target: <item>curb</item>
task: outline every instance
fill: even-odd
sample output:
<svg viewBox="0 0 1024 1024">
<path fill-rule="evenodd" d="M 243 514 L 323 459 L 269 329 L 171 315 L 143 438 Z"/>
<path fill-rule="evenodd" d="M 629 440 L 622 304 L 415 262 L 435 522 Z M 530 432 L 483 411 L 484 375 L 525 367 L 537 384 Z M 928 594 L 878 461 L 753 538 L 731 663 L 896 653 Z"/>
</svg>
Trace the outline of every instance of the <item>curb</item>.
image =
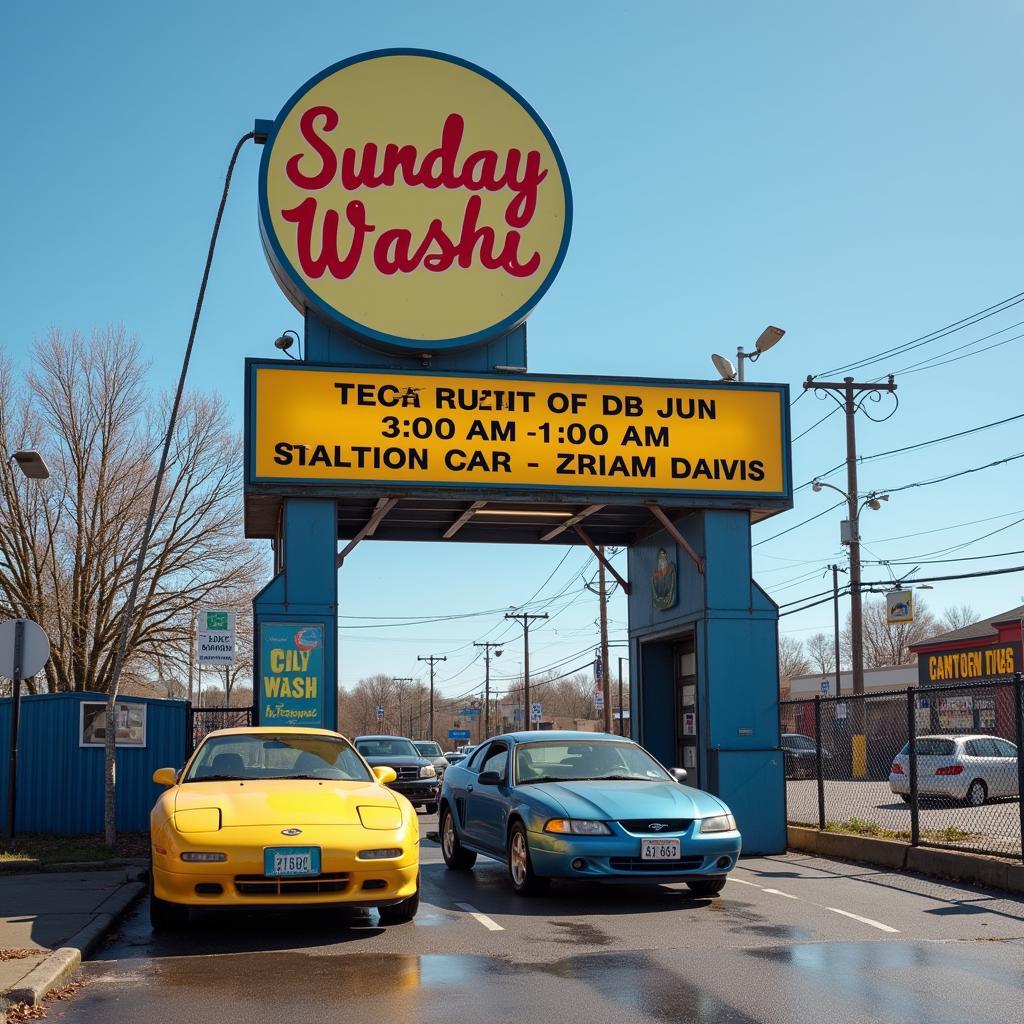
<svg viewBox="0 0 1024 1024">
<path fill-rule="evenodd" d="M 905 843 L 839 833 L 823 832 L 813 828 L 790 825 L 786 827 L 789 849 L 821 856 L 867 863 L 898 870 L 905 870 L 1024 894 L 1024 864 L 983 855 L 928 847 L 913 847 Z"/>
<path fill-rule="evenodd" d="M 132 881 L 125 884 L 104 902 L 107 912 L 97 914 L 91 922 L 77 932 L 68 940 L 67 945 L 54 950 L 16 986 L 3 995 L 9 1003 L 23 1002 L 32 1005 L 39 1005 L 49 992 L 60 985 L 81 965 L 82 961 L 100 942 L 118 921 L 145 891 L 146 887 L 140 881 Z M 5 1017 L 0 1016 L 0 1024 Z"/>
<path fill-rule="evenodd" d="M 112 869 L 149 866 L 149 858 L 121 858 L 104 861 L 82 861 L 43 863 L 37 861 L 7 862 L 0 862 L 0 874 L 44 873 L 90 871 L 99 871 Z"/>
</svg>

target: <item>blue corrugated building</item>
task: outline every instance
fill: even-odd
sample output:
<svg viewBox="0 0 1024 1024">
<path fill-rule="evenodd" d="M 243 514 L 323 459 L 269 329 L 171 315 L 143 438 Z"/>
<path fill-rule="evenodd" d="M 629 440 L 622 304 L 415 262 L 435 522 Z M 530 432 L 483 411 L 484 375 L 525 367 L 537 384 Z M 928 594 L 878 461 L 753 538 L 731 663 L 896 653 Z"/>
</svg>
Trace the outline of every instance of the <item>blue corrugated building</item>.
<svg viewBox="0 0 1024 1024">
<path fill-rule="evenodd" d="M 103 831 L 104 759 L 102 728 L 106 696 L 101 693 L 68 692 L 21 697 L 16 812 L 17 833 L 94 833 Z M 161 789 L 152 782 L 152 774 L 158 767 L 182 767 L 187 753 L 188 704 L 184 701 L 126 696 L 118 698 L 119 723 L 116 762 L 118 831 L 147 831 L 148 815 Z M 11 701 L 7 698 L 0 700 L 0 821 L 6 820 L 9 761 Z"/>
</svg>

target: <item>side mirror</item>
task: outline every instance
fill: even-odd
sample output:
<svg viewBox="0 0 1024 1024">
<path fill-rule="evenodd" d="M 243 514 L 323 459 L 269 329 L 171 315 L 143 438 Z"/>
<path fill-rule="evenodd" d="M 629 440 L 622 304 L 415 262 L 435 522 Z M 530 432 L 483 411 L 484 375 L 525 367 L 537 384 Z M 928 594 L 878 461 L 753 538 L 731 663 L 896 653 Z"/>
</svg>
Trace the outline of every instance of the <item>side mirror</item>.
<svg viewBox="0 0 1024 1024">
<path fill-rule="evenodd" d="M 177 783 L 177 773 L 174 768 L 166 767 L 157 770 L 153 773 L 152 780 L 155 784 L 166 787 L 174 787 Z"/>
<path fill-rule="evenodd" d="M 498 786 L 502 784 L 503 780 L 502 775 L 495 771 L 482 772 L 478 777 L 478 783 L 483 786 Z"/>
<path fill-rule="evenodd" d="M 681 784 L 686 783 L 688 776 L 686 769 L 676 767 L 669 770 L 670 775 L 674 778 L 676 782 Z"/>
<path fill-rule="evenodd" d="M 382 785 L 387 785 L 396 780 L 398 776 L 396 770 L 388 766 L 377 766 L 372 768 L 372 773 L 377 782 Z"/>
</svg>

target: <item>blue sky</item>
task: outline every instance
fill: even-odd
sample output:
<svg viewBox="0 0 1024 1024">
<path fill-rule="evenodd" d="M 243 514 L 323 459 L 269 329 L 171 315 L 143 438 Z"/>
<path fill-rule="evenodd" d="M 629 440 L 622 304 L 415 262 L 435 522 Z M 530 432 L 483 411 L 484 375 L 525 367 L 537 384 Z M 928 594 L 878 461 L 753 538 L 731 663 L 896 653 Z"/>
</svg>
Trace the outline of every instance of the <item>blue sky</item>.
<svg viewBox="0 0 1024 1024">
<path fill-rule="evenodd" d="M 513 85 L 537 108 L 559 142 L 572 181 L 576 213 L 572 243 L 561 274 L 528 322 L 532 371 L 697 378 L 714 377 L 708 355 L 751 343 L 768 322 L 786 328 L 785 340 L 748 371 L 751 379 L 799 383 L 805 378 L 922 336 L 1021 291 L 1019 49 L 1024 11 L 1014 3 L 670 3 L 370 4 L 308 2 L 292 7 L 253 0 L 241 3 L 19 5 L 7 13 L 0 63 L 5 108 L 3 262 L 0 345 L 17 355 L 52 325 L 83 330 L 122 322 L 144 345 L 155 383 L 176 376 L 228 154 L 256 117 L 271 118 L 296 88 L 319 69 L 355 53 L 391 45 L 445 50 L 485 66 Z M 596 638 L 596 602 L 579 579 L 595 568 L 583 551 L 572 551 L 543 588 L 564 551 L 367 543 L 350 556 L 341 579 L 342 614 L 354 616 L 484 615 L 401 627 L 392 619 L 344 619 L 341 681 L 378 671 L 417 676 L 419 654 L 448 654 L 438 677 L 447 693 L 465 693 L 481 680 L 471 641 L 514 634 L 496 610 L 531 599 L 557 617 L 534 634 L 533 666 L 582 664 Z M 1008 328 L 957 353 L 959 361 L 898 376 L 900 407 L 885 423 L 858 420 L 859 451 L 868 456 L 1024 412 L 1019 390 L 1024 303 L 903 356 L 870 363 L 855 373 L 875 378 Z M 198 337 L 190 384 L 223 391 L 240 421 L 243 357 L 272 355 L 272 339 L 301 320 L 274 283 L 259 244 L 256 211 L 257 147 L 240 158 Z M 973 556 L 1024 549 L 1022 461 L 901 493 L 863 521 L 864 559 Z M 772 541 L 766 539 L 834 503 L 806 487 L 791 512 L 755 528 L 756 577 L 783 603 L 824 590 L 823 566 L 839 559 L 838 510 Z M 862 489 L 888 488 L 937 477 L 1024 451 L 1019 422 L 861 466 Z M 925 596 L 935 610 L 965 601 L 986 616 L 1022 603 L 1024 573 L 941 585 Z M 794 443 L 794 478 L 800 484 L 843 458 L 843 424 L 837 414 Z M 801 638 L 832 627 L 828 604 L 782 619 L 782 629 Z M 920 576 L 1024 563 L 1021 555 L 923 566 Z M 793 409 L 794 437 L 822 418 L 832 407 L 807 394 Z M 612 607 L 614 639 L 626 634 L 624 603 Z M 503 674 L 518 670 L 520 643 L 499 664 Z M 865 579 L 885 579 L 885 567 L 867 566 Z"/>
</svg>

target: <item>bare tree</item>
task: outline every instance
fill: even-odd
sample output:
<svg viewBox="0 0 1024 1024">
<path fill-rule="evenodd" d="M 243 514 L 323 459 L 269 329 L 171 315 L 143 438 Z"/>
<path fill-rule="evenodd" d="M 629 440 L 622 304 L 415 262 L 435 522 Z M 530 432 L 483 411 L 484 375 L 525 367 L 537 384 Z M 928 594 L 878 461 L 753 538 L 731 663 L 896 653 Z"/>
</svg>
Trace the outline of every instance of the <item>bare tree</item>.
<svg viewBox="0 0 1024 1024">
<path fill-rule="evenodd" d="M 963 604 L 945 608 L 939 621 L 939 625 L 947 631 L 958 630 L 976 623 L 979 619 L 977 612 L 968 604 Z"/>
<path fill-rule="evenodd" d="M 923 601 L 915 601 L 914 622 L 888 625 L 885 599 L 865 602 L 863 606 L 863 638 L 864 668 L 870 668 L 914 664 L 917 658 L 910 650 L 911 645 L 922 642 L 936 633 L 936 621 Z M 842 636 L 844 660 L 852 661 L 852 638 L 849 615 Z"/>
<path fill-rule="evenodd" d="M 35 618 L 50 636 L 51 656 L 44 673 L 49 691 L 109 689 L 126 596 L 138 550 L 155 473 L 155 457 L 168 415 L 168 403 L 147 394 L 138 344 L 117 328 L 88 337 L 55 331 L 34 346 L 31 373 L 19 378 L 9 360 L 0 359 L 0 447 L 34 447 L 43 452 L 52 472 L 46 482 L 21 480 L 6 462 L 0 469 L 0 614 Z M 183 403 L 127 648 L 125 679 L 166 680 L 188 665 L 192 614 L 198 606 L 253 588 L 263 572 L 263 559 L 242 535 L 240 446 L 221 399 L 189 394 Z"/>
<path fill-rule="evenodd" d="M 811 636 L 806 642 L 806 650 L 811 667 L 817 672 L 824 674 L 832 673 L 835 669 L 835 644 L 834 637 L 824 633 L 820 632 Z"/>
<path fill-rule="evenodd" d="M 790 682 L 793 678 L 807 674 L 811 667 L 810 663 L 805 655 L 802 642 L 796 637 L 780 635 L 779 642 L 779 669 L 780 685 L 787 693 Z"/>
</svg>

